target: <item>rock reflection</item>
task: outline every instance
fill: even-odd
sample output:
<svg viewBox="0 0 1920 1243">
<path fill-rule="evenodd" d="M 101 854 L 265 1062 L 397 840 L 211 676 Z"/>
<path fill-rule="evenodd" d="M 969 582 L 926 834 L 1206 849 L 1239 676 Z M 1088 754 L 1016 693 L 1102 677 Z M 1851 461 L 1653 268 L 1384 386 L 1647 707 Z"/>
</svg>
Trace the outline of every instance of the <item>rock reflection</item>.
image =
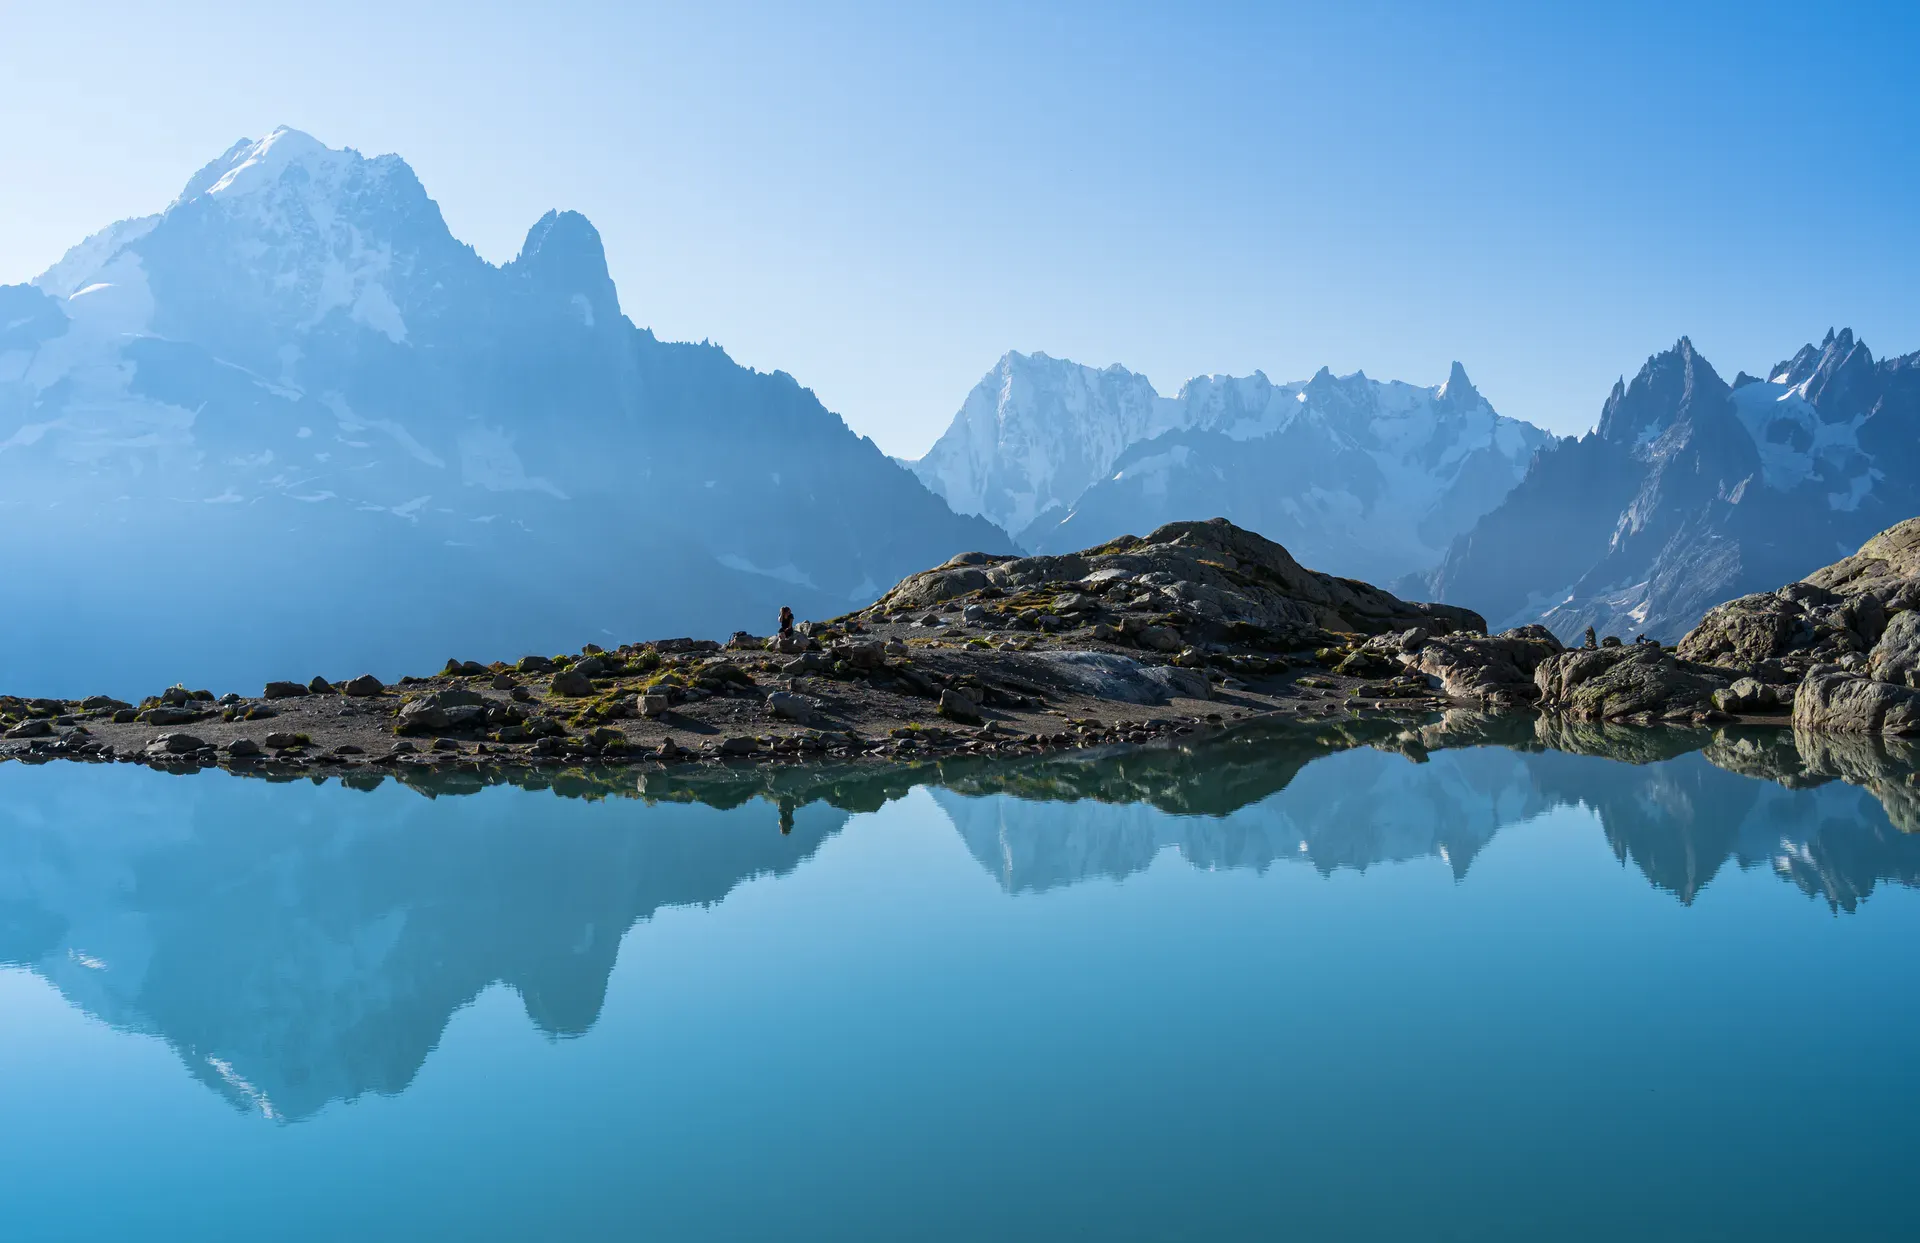
<svg viewBox="0 0 1920 1243">
<path fill-rule="evenodd" d="M 582 1034 L 596 1022 L 623 934 L 664 907 L 717 902 L 747 878 L 791 872 L 856 812 L 871 811 L 926 785 L 980 865 L 1013 895 L 1135 874 L 1170 849 L 1194 867 L 1264 870 L 1286 861 L 1328 872 L 1434 857 L 1462 879 L 1498 832 L 1558 806 L 1590 808 L 1617 857 L 1688 904 L 1726 867 L 1766 869 L 1838 911 L 1852 911 L 1881 883 L 1920 883 L 1920 748 L 1901 741 L 1770 731 L 1650 729 L 1456 713 L 1426 722 L 1256 726 L 1175 746 L 992 760 L 965 757 L 916 765 L 760 766 L 538 773 L 472 769 L 411 773 L 403 780 L 353 776 L 323 791 L 215 775 L 182 779 L 126 769 L 43 785 L 17 782 L 0 810 L 0 962 L 25 966 L 52 982 L 74 1004 L 114 1025 L 166 1038 L 195 1076 L 237 1106 L 289 1121 L 367 1093 L 398 1093 L 410 1085 L 454 1013 L 496 982 L 516 990 L 532 1022 L 555 1039 Z M 467 797 L 504 784 L 549 791 L 561 798 Z"/>
</svg>

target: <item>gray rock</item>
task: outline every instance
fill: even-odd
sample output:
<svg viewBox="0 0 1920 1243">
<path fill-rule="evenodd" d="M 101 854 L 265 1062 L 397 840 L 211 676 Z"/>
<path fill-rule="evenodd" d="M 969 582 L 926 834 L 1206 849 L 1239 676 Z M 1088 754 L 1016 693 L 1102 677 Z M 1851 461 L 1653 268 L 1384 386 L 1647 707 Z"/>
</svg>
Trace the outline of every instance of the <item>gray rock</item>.
<svg viewBox="0 0 1920 1243">
<path fill-rule="evenodd" d="M 5 731 L 4 738 L 11 740 L 31 739 L 48 736 L 53 732 L 51 724 L 45 719 L 30 719 Z"/>
<path fill-rule="evenodd" d="M 142 719 L 151 724 L 159 726 L 165 726 L 191 723 L 200 720 L 204 714 L 194 709 L 162 706 L 150 709 L 142 714 Z"/>
<path fill-rule="evenodd" d="M 942 690 L 938 700 L 937 710 L 943 716 L 963 723 L 978 725 L 982 720 L 979 702 L 955 689 Z"/>
<path fill-rule="evenodd" d="M 642 716 L 651 719 L 666 715 L 670 710 L 671 705 L 668 695 L 661 693 L 651 693 L 640 696 L 639 707 Z"/>
<path fill-rule="evenodd" d="M 244 758 L 260 755 L 262 750 L 259 744 L 249 739 L 242 738 L 233 740 L 226 744 L 221 748 L 234 758 Z"/>
<path fill-rule="evenodd" d="M 316 675 L 308 684 L 308 690 L 314 694 L 324 694 L 333 693 L 335 689 L 324 677 Z"/>
<path fill-rule="evenodd" d="M 594 690 L 590 677 L 576 669 L 568 669 L 554 675 L 550 689 L 553 694 L 564 697 L 578 698 L 592 696 Z"/>
<path fill-rule="evenodd" d="M 987 610 L 980 604 L 969 604 L 962 610 L 962 619 L 969 624 L 985 624 L 989 617 Z"/>
<path fill-rule="evenodd" d="M 340 689 L 347 695 L 357 697 L 371 697 L 381 695 L 386 689 L 380 679 L 370 674 L 364 674 L 345 683 Z"/>
<path fill-rule="evenodd" d="M 166 689 L 159 697 L 163 705 L 175 707 L 189 705 L 193 700 L 192 693 L 182 686 L 175 686 Z"/>
<path fill-rule="evenodd" d="M 547 657 L 535 655 L 529 655 L 521 657 L 516 666 L 518 671 L 524 674 L 545 674 L 553 669 L 553 661 Z"/>
<path fill-rule="evenodd" d="M 1540 693 L 1534 677 L 1542 662 L 1566 650 L 1553 634 L 1542 626 L 1531 625 L 1492 636 L 1458 633 L 1414 640 L 1420 633 L 1418 628 L 1393 637 L 1386 646 L 1411 654 L 1413 668 L 1440 681 L 1442 691 L 1449 697 L 1483 703 L 1490 707 L 1509 708 L 1532 702 Z"/>
<path fill-rule="evenodd" d="M 1174 696 L 1203 699 L 1211 697 L 1211 686 L 1203 673 L 1171 666 L 1148 666 L 1131 657 L 1110 653 L 1088 652 L 1040 652 L 1009 655 L 1006 659 L 1010 668 L 1033 671 L 1041 676 L 1056 678 L 1075 692 L 1103 699 L 1136 704 L 1162 704 Z"/>
<path fill-rule="evenodd" d="M 815 702 L 805 697 L 785 691 L 775 691 L 768 695 L 766 702 L 768 708 L 775 716 L 804 725 L 814 725 L 820 718 L 819 707 Z"/>
<path fill-rule="evenodd" d="M 1715 691 L 1712 696 L 1713 704 L 1722 711 L 1738 715 L 1758 714 L 1778 711 L 1783 707 L 1778 688 L 1751 677 L 1742 677 L 1734 680 L 1727 688 Z"/>
<path fill-rule="evenodd" d="M 1869 657 L 1868 673 L 1876 680 L 1920 689 L 1920 610 L 1907 610 L 1896 614 L 1887 622 Z"/>
<path fill-rule="evenodd" d="M 887 645 L 878 639 L 867 639 L 848 643 L 834 649 L 835 655 L 844 660 L 854 669 L 871 670 L 884 666 L 887 655 Z"/>
<path fill-rule="evenodd" d="M 278 751 L 304 745 L 300 736 L 292 732 L 280 731 L 275 731 L 267 734 L 264 740 L 264 745 L 269 749 Z"/>
<path fill-rule="evenodd" d="M 449 724 L 448 710 L 440 705 L 435 696 L 429 696 L 403 704 L 397 718 L 397 727 L 401 732 L 414 733 L 434 732 L 448 728 Z"/>
<path fill-rule="evenodd" d="M 210 746 L 203 740 L 185 733 L 167 733 L 152 739 L 147 745 L 146 750 L 153 754 L 187 754 L 199 751 Z"/>
<path fill-rule="evenodd" d="M 731 736 L 724 739 L 719 746 L 720 754 L 731 756 L 750 755 L 758 752 L 761 748 L 758 740 L 750 736 Z"/>
<path fill-rule="evenodd" d="M 1609 648 L 1577 649 L 1544 659 L 1538 666 L 1535 679 L 1541 706 L 1584 720 L 1615 720 L 1632 717 L 1648 719 L 1688 719 L 1717 712 L 1712 696 L 1729 685 L 1723 671 L 1687 662 L 1650 644 Z"/>
<path fill-rule="evenodd" d="M 290 681 L 273 681 L 266 684 L 263 693 L 263 698 L 270 700 L 305 696 L 311 693 L 305 685 Z"/>
<path fill-rule="evenodd" d="M 604 656 L 595 654 L 586 656 L 572 665 L 571 670 L 589 678 L 603 676 L 608 672 L 610 665 Z"/>
<path fill-rule="evenodd" d="M 85 711 L 108 710 L 121 710 L 129 708 L 130 704 L 106 695 L 93 695 L 81 701 L 80 708 Z"/>
<path fill-rule="evenodd" d="M 1135 639 L 1141 647 L 1156 651 L 1171 653 L 1180 651 L 1184 645 L 1181 636 L 1171 628 L 1159 626 L 1148 626 L 1141 629 Z"/>
<path fill-rule="evenodd" d="M 1792 719 L 1795 729 L 1898 735 L 1920 734 L 1920 690 L 1828 667 L 1818 667 L 1808 673 L 1795 694 Z"/>
</svg>

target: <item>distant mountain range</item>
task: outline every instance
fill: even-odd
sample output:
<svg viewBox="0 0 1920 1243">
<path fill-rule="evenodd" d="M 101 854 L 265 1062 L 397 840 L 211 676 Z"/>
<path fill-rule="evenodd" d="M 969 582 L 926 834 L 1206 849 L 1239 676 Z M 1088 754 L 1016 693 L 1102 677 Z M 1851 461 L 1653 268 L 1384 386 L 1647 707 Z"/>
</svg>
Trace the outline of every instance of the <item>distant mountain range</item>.
<svg viewBox="0 0 1920 1243">
<path fill-rule="evenodd" d="M 1602 633 L 1676 640 L 1713 605 L 1736 596 L 1773 589 L 1855 550 L 1867 537 L 1920 512 L 1920 353 L 1878 361 L 1850 331 L 1840 331 L 1769 369 L 1763 379 L 1740 373 L 1729 386 L 1686 339 L 1650 359 L 1633 379 L 1615 384 L 1594 431 L 1540 454 L 1519 486 L 1456 541 L 1426 583 L 1398 583 L 1399 590 L 1456 603 L 1469 601 L 1496 626 L 1538 620 L 1570 639 L 1590 624 Z"/>
<path fill-rule="evenodd" d="M 1196 377 L 1171 398 L 1159 396 L 1145 377 L 1116 366 L 1101 370 L 1037 354 L 1008 353 L 968 396 L 948 430 L 923 459 L 909 464 L 922 481 L 961 513 L 986 516 L 1030 552 L 1062 552 L 1186 518 L 1221 516 L 1281 543 L 1305 564 L 1343 576 L 1381 582 L 1434 566 L 1454 538 L 1501 502 L 1551 436 L 1530 424 L 1496 414 L 1456 362 L 1446 383 L 1428 388 L 1321 371 L 1310 380 L 1276 385 L 1264 375 Z"/>
<path fill-rule="evenodd" d="M 1100 370 L 1040 355 L 1009 354 L 977 385 L 931 452 L 908 466 L 959 512 L 987 517 L 1029 552 L 1057 552 L 1149 530 L 1173 519 L 1220 515 L 1285 545 L 1304 565 L 1389 586 L 1400 596 L 1472 607 L 1498 628 L 1539 621 L 1571 641 L 1591 625 L 1602 633 L 1675 641 L 1717 602 L 1791 581 L 1854 550 L 1869 536 L 1920 511 L 1920 353 L 1878 361 L 1850 331 L 1838 331 L 1755 377 L 1741 373 L 1729 386 L 1685 338 L 1615 386 L 1592 433 L 1561 439 L 1493 411 L 1456 362 L 1446 383 L 1430 388 L 1320 372 L 1309 381 L 1275 385 L 1264 376 L 1197 378 L 1163 399 L 1143 377 L 1116 366 Z"/>
<path fill-rule="evenodd" d="M 623 316 L 595 229 L 577 213 L 549 213 L 534 225 L 518 258 L 496 268 L 453 237 L 413 171 L 398 156 L 365 157 L 287 129 L 233 147 L 193 176 L 164 212 L 108 225 L 29 285 L 0 287 L 0 571 L 29 587 L 0 620 L 0 676 L 11 690 L 84 691 L 59 675 L 84 660 L 87 688 L 142 691 L 155 676 L 210 681 L 294 675 L 293 659 L 400 674 L 465 650 L 557 650 L 597 636 L 767 628 L 780 603 L 820 617 L 866 602 L 900 577 L 968 549 L 1005 550 L 1009 541 L 986 521 L 957 516 L 786 374 L 752 372 L 712 345 L 665 344 Z"/>
</svg>

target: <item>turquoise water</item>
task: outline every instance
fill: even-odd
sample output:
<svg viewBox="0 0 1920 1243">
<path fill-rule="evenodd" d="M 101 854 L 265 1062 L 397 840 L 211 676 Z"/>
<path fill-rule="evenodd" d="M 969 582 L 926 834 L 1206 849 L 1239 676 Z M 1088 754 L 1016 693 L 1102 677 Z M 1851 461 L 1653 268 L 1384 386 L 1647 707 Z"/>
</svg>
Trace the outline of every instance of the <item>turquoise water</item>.
<svg viewBox="0 0 1920 1243">
<path fill-rule="evenodd" d="M 1254 745 L 1171 770 L 1133 759 L 1006 782 L 974 770 L 823 799 L 591 800 L 501 786 L 460 797 L 69 765 L 0 765 L 0 1157 L 0 1235 L 8 1239 L 1904 1239 L 1913 1237 L 1911 1158 L 1920 1143 L 1919 841 L 1899 831 L 1897 788 L 1743 777 L 1695 750 L 1651 763 L 1492 747 L 1434 751 L 1424 763 L 1372 748 L 1295 754 Z M 1077 797 L 1130 787 L 1142 802 Z"/>
</svg>

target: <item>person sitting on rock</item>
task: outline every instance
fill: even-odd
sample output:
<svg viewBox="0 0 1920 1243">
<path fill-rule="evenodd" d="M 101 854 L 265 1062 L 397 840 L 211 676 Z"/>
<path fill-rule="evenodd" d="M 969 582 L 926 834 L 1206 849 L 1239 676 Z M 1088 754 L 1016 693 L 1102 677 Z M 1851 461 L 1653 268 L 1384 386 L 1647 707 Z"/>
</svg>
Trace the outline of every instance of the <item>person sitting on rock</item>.
<svg viewBox="0 0 1920 1243">
<path fill-rule="evenodd" d="M 794 631 L 794 615 L 790 607 L 782 605 L 779 615 L 779 635 L 784 638 L 792 635 Z"/>
</svg>

